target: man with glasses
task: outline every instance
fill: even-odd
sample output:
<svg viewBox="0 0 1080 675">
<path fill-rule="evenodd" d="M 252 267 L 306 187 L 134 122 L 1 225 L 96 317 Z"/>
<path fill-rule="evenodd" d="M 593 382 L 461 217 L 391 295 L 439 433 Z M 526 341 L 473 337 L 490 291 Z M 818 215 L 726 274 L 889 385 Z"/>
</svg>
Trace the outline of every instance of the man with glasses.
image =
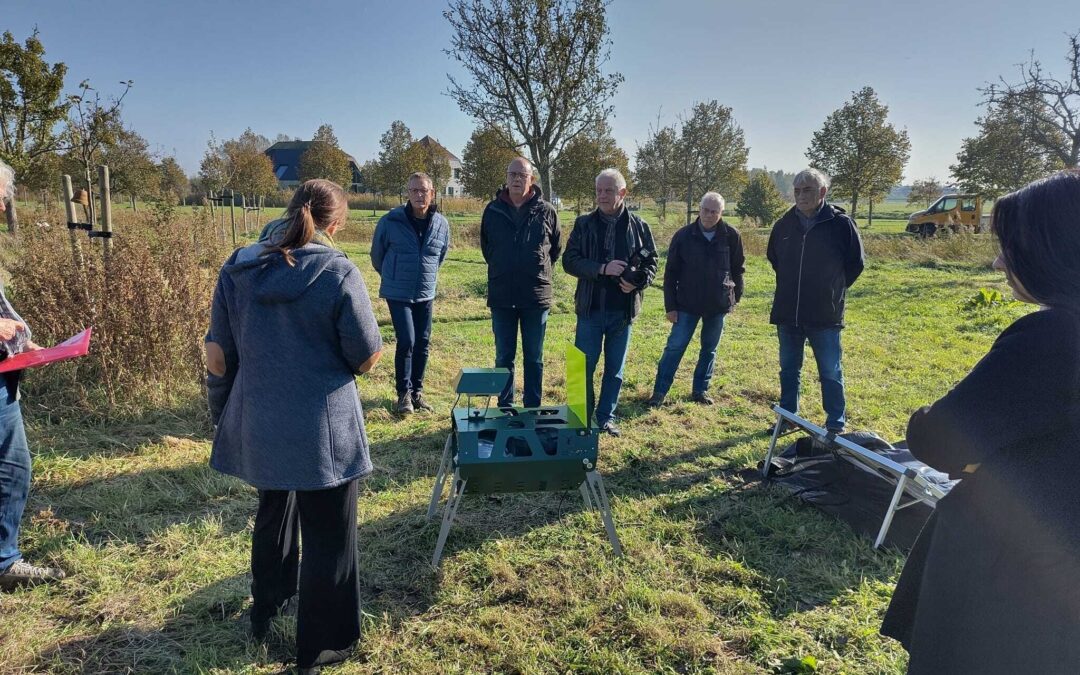
<svg viewBox="0 0 1080 675">
<path fill-rule="evenodd" d="M 487 293 L 495 342 L 495 366 L 509 369 L 511 376 L 498 398 L 499 407 L 512 406 L 515 398 L 514 369 L 519 328 L 521 337 L 524 377 L 523 403 L 525 407 L 537 407 L 541 405 L 543 378 L 543 347 L 549 310 L 552 303 L 552 270 L 561 253 L 561 236 L 556 209 L 543 199 L 540 186 L 533 184 L 531 163 L 525 157 L 517 157 L 507 167 L 506 182 L 483 212 L 480 231 L 481 249 L 488 266 Z"/>
<path fill-rule="evenodd" d="M 623 380 L 623 373 L 631 332 L 631 324 L 640 311 L 644 289 L 652 282 L 657 270 L 657 253 L 649 225 L 625 207 L 624 201 L 627 191 L 625 178 L 614 168 L 601 171 L 594 182 L 598 209 L 578 217 L 568 240 L 563 262 L 564 269 L 578 279 L 575 297 L 577 320 L 575 345 L 585 353 L 588 402 L 589 411 L 594 409 L 593 375 L 602 352 L 604 356 L 604 372 L 599 396 L 595 404 L 595 419 L 601 430 L 614 436 L 621 435 L 614 416 Z"/>
<path fill-rule="evenodd" d="M 796 204 L 774 224 L 767 247 L 767 258 L 775 271 L 776 285 L 770 320 L 778 328 L 781 392 L 779 406 L 797 414 L 805 345 L 808 341 L 813 351 L 821 384 L 822 404 L 826 414 L 826 427 L 829 432 L 842 433 L 846 424 L 846 402 L 842 370 L 840 332 L 843 327 L 846 293 L 864 269 L 863 247 L 855 222 L 840 208 L 825 201 L 830 179 L 821 171 L 811 168 L 797 174 L 793 181 Z"/>
<path fill-rule="evenodd" d="M 423 398 L 423 380 L 428 357 L 438 270 L 445 259 L 450 244 L 449 223 L 443 215 L 437 212 L 433 182 L 426 173 L 411 174 L 408 181 L 409 201 L 404 205 L 391 210 L 379 220 L 372 239 L 371 258 L 374 267 L 381 277 L 379 296 L 387 301 L 396 338 L 395 373 L 397 400 L 393 410 L 399 414 L 408 414 L 418 410 L 432 411 L 432 407 Z"/>
</svg>

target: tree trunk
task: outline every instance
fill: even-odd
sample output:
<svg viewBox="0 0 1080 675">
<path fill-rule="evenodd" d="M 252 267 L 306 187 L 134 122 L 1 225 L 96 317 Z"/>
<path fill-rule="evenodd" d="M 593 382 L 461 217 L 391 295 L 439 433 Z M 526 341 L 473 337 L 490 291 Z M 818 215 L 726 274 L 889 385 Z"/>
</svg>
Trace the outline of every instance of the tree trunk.
<svg viewBox="0 0 1080 675">
<path fill-rule="evenodd" d="M 693 222 L 692 217 L 692 180 L 688 182 L 687 188 L 686 205 L 687 212 L 686 210 L 687 217 L 686 224 L 688 225 Z"/>
<path fill-rule="evenodd" d="M 851 204 L 851 210 L 850 217 L 854 220 L 856 219 L 857 207 L 859 195 L 857 191 L 853 192 Z"/>
<path fill-rule="evenodd" d="M 129 197 L 131 204 L 133 212 L 137 213 L 137 205 L 136 198 L 134 194 L 130 194 Z"/>
<path fill-rule="evenodd" d="M 867 228 L 872 227 L 873 219 L 873 200 L 872 196 L 869 200 L 869 206 L 868 221 Z"/>
<path fill-rule="evenodd" d="M 8 228 L 8 232 L 12 235 L 17 235 L 18 229 L 18 223 L 15 200 L 14 197 L 6 200 L 6 219 Z"/>
</svg>

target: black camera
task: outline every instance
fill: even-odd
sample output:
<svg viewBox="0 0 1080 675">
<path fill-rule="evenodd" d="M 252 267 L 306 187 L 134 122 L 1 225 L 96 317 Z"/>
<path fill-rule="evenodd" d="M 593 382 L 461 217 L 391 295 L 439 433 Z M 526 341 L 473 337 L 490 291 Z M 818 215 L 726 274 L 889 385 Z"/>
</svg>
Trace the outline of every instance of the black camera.
<svg viewBox="0 0 1080 675">
<path fill-rule="evenodd" d="M 640 288 L 644 286 L 646 282 L 646 273 L 643 268 L 651 254 L 647 249 L 643 248 L 631 255 L 626 267 L 620 276 L 621 279 L 634 286 Z"/>
</svg>

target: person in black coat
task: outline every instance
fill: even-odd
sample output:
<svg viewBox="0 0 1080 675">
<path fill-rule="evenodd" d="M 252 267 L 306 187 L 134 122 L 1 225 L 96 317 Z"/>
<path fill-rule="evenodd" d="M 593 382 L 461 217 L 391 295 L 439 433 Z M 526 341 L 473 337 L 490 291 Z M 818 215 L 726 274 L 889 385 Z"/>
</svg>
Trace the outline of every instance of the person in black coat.
<svg viewBox="0 0 1080 675">
<path fill-rule="evenodd" d="M 769 321 L 778 329 L 781 392 L 779 406 L 793 413 L 798 413 L 802 369 L 805 347 L 808 341 L 814 354 L 821 385 L 822 405 L 826 414 L 825 426 L 830 432 L 842 433 L 846 425 L 846 394 L 841 362 L 841 331 L 843 327 L 847 291 L 861 274 L 864 267 L 863 247 L 854 221 L 840 208 L 826 201 L 830 180 L 824 173 L 812 168 L 798 172 L 793 181 L 796 204 L 776 222 L 770 235 L 766 255 L 776 275 L 776 287 Z"/>
<path fill-rule="evenodd" d="M 677 231 L 669 244 L 663 283 L 666 318 L 673 325 L 659 363 L 652 395 L 646 405 L 655 408 L 662 404 L 674 380 L 678 367 L 700 321 L 700 347 L 692 385 L 692 401 L 711 406 L 714 402 L 708 392 L 714 370 L 716 351 L 723 331 L 725 315 L 732 311 L 742 296 L 745 258 L 740 233 L 722 220 L 725 199 L 717 192 L 708 192 L 701 198 L 699 219 Z"/>
<path fill-rule="evenodd" d="M 507 167 L 507 183 L 484 209 L 480 229 L 481 250 L 488 267 L 487 303 L 491 311 L 495 350 L 495 366 L 507 368 L 511 375 L 498 398 L 499 407 L 514 406 L 514 367 L 519 329 L 521 335 L 524 382 L 523 403 L 524 407 L 537 407 L 541 405 L 543 377 L 543 349 L 549 312 L 553 299 L 552 280 L 554 267 L 561 254 L 562 243 L 556 208 L 544 199 L 540 187 L 532 183 L 533 167 L 527 158 L 517 157 Z"/>
<path fill-rule="evenodd" d="M 906 432 L 910 450 L 918 459 L 961 480 L 937 506 L 914 545 L 885 616 L 880 632 L 899 640 L 910 653 L 909 674 L 1071 673 L 1080 668 L 1080 460 L 1080 173 L 1073 169 L 1034 183 L 999 200 L 993 209 L 992 228 L 1002 247 L 994 267 L 1004 272 L 1016 298 L 1042 307 L 1009 325 L 975 368 L 942 399 L 913 413 Z"/>
</svg>

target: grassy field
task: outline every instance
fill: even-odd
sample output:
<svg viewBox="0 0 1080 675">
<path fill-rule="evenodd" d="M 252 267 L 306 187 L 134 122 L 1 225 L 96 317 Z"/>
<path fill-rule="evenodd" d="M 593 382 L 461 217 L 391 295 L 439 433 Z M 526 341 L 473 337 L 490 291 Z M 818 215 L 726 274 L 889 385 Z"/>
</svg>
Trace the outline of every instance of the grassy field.
<svg viewBox="0 0 1080 675">
<path fill-rule="evenodd" d="M 384 304 L 375 304 L 390 356 L 360 385 L 376 473 L 361 486 L 359 540 L 365 617 L 364 636 L 355 657 L 332 673 L 466 672 L 553 673 L 803 673 L 791 661 L 812 657 L 822 673 L 902 673 L 907 659 L 900 647 L 876 632 L 903 560 L 903 552 L 875 550 L 843 525 L 745 476 L 766 451 L 769 407 L 778 395 L 776 339 L 767 319 L 773 277 L 761 255 L 763 235 L 748 235 L 747 296 L 726 323 L 713 390 L 718 405 L 707 409 L 688 402 L 692 354 L 688 354 L 665 408 L 649 412 L 644 406 L 667 333 L 660 289 L 651 288 L 634 330 L 622 398 L 623 437 L 602 439 L 600 461 L 626 555 L 613 559 L 597 515 L 583 511 L 578 494 L 465 497 L 440 570 L 428 566 L 438 527 L 423 517 L 445 434 L 453 378 L 461 366 L 491 365 L 494 349 L 485 301 L 486 270 L 476 248 L 452 249 L 441 276 L 427 391 L 439 414 L 393 417 L 392 333 Z M 43 400 L 25 399 L 35 476 L 23 534 L 24 551 L 34 560 L 56 562 L 72 574 L 63 584 L 0 595 L 0 672 L 277 673 L 292 647 L 293 618 L 279 619 L 267 646 L 247 643 L 248 560 L 255 491 L 206 467 L 211 442 L 201 397 L 181 397 L 175 405 L 113 417 L 67 419 Z M 976 312 L 963 307 L 980 286 L 1008 290 L 980 253 L 958 263 L 937 248 L 886 237 L 868 243 L 869 267 L 851 293 L 844 347 L 851 426 L 899 439 L 911 410 L 940 396 L 985 353 L 998 331 L 1026 310 L 1013 304 Z M 564 346 L 573 338 L 572 280 L 559 270 L 546 348 L 545 402 L 562 401 Z M 374 294 L 378 286 L 361 237 L 343 242 Z M 823 420 L 811 358 L 804 377 L 804 415 Z M 933 244 L 960 247 L 977 239 Z"/>
</svg>

